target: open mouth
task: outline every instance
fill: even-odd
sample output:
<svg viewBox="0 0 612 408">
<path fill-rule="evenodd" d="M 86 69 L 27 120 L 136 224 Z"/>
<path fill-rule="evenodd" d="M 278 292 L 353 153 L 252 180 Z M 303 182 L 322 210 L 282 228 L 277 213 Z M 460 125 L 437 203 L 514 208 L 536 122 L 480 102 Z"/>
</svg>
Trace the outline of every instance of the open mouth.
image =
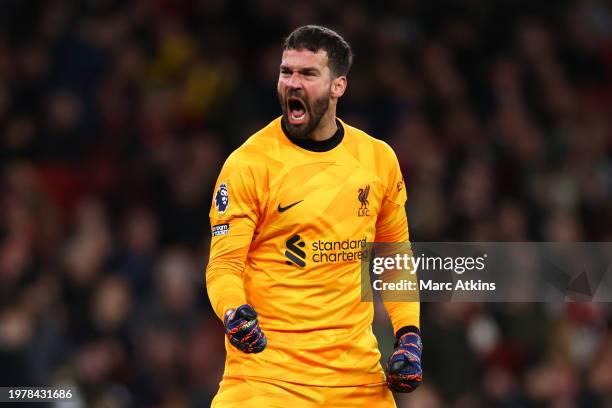
<svg viewBox="0 0 612 408">
<path fill-rule="evenodd" d="M 305 105 L 302 100 L 296 97 L 290 97 L 288 100 L 288 116 L 289 122 L 293 125 L 298 125 L 304 123 L 306 119 L 307 115 L 307 111 Z"/>
</svg>

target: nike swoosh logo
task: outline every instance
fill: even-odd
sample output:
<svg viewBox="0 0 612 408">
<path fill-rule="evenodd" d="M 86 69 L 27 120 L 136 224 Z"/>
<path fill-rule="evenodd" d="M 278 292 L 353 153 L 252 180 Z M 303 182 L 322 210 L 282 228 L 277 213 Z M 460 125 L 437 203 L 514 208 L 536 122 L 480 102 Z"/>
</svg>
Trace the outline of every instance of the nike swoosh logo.
<svg viewBox="0 0 612 408">
<path fill-rule="evenodd" d="M 282 207 L 279 202 L 278 207 L 277 209 L 279 213 L 285 212 L 286 211 L 292 207 L 298 204 L 304 200 L 300 200 L 298 201 L 293 203 L 287 206 L 283 207 Z"/>
</svg>

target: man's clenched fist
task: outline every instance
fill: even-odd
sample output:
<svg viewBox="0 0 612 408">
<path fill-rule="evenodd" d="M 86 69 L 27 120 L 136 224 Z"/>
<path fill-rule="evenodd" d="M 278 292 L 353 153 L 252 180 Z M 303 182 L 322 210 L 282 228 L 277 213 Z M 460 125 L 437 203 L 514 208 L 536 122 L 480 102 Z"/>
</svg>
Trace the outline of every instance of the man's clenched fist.
<svg viewBox="0 0 612 408">
<path fill-rule="evenodd" d="M 255 310 L 249 304 L 244 304 L 235 309 L 231 309 L 226 312 L 224 320 L 226 334 L 231 344 L 245 353 L 258 353 L 264 350 L 267 344 L 266 338 L 260 327 Z"/>
<path fill-rule="evenodd" d="M 419 330 L 415 327 L 411 327 L 404 330 L 399 331 L 394 353 L 390 357 L 387 366 L 387 384 L 392 391 L 407 393 L 416 389 L 422 380 L 421 354 L 422 350 L 422 345 Z"/>
</svg>

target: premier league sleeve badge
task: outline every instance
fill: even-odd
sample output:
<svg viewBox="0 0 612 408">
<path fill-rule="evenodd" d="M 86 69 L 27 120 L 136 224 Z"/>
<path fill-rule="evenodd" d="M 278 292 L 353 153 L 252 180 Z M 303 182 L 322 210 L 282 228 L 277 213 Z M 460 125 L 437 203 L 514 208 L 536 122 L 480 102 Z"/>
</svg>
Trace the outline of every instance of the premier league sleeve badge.
<svg viewBox="0 0 612 408">
<path fill-rule="evenodd" d="M 215 207 L 219 214 L 224 214 L 227 209 L 229 205 L 229 194 L 227 184 L 226 182 L 221 182 L 216 192 L 215 197 Z"/>
</svg>

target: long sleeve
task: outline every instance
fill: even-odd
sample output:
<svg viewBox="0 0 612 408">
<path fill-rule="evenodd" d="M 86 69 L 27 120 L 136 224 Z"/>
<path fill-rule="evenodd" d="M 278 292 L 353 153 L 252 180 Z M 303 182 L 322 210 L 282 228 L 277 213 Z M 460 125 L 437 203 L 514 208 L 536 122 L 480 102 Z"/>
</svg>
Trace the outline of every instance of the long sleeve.
<svg viewBox="0 0 612 408">
<path fill-rule="evenodd" d="M 386 194 L 376 224 L 376 233 L 375 242 L 383 242 L 404 243 L 409 246 L 409 236 L 407 219 L 405 209 L 405 203 L 407 198 L 402 174 L 395 154 L 391 151 L 392 158 L 389 160 L 392 164 L 388 174 Z M 420 327 L 420 302 L 416 302 L 386 301 L 384 304 L 392 323 L 395 333 L 403 327 L 408 326 Z M 409 255 L 412 255 L 411 250 Z"/>
<path fill-rule="evenodd" d="M 212 235 L 209 261 L 206 272 L 206 282 L 208 295 L 215 313 L 222 319 L 227 310 L 246 303 L 246 299 L 243 283 L 243 274 L 247 255 L 259 217 L 259 203 L 253 170 L 235 155 L 228 158 L 221 171 L 215 187 L 213 201 L 210 211 L 210 221 L 212 229 Z"/>
</svg>

